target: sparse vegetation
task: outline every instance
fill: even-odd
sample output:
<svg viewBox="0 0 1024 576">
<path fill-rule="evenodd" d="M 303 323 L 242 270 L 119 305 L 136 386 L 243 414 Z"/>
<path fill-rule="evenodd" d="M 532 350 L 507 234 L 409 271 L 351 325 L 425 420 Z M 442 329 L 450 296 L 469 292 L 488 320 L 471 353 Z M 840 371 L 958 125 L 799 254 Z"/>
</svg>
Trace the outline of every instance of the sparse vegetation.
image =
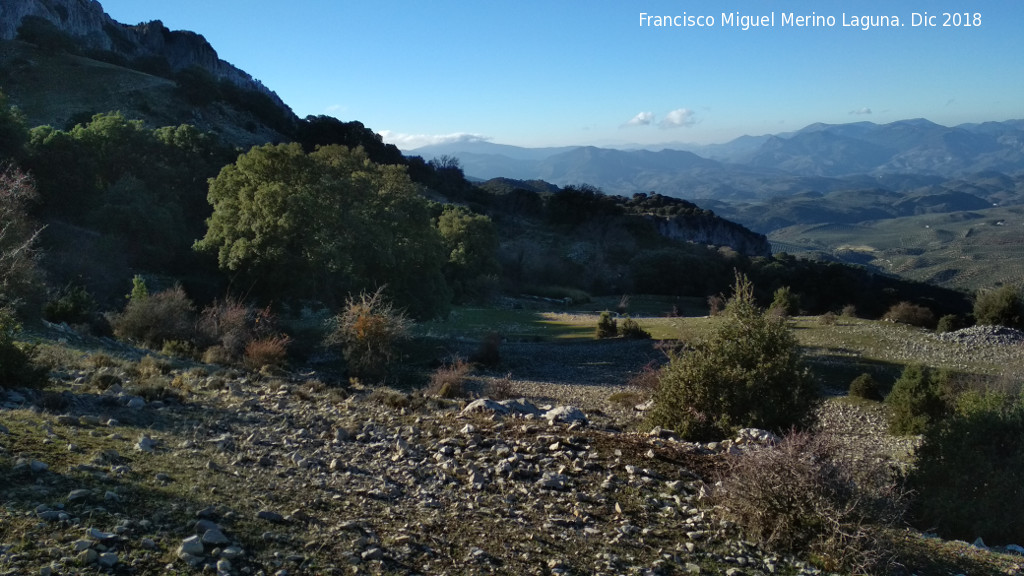
<svg viewBox="0 0 1024 576">
<path fill-rule="evenodd" d="M 854 573 L 882 573 L 892 559 L 891 543 L 886 541 L 885 529 L 899 526 L 907 504 L 906 494 L 883 464 L 843 460 L 836 441 L 828 436 L 796 432 L 787 436 L 775 447 L 748 452 L 734 458 L 713 494 L 715 505 L 725 518 L 737 523 L 746 536 L 773 550 L 807 555 L 826 570 Z"/>
<path fill-rule="evenodd" d="M 472 366 L 460 358 L 456 358 L 449 363 L 437 368 L 431 376 L 426 395 L 449 399 L 464 397 L 466 393 L 466 383 L 468 375 L 472 370 Z"/>
</svg>

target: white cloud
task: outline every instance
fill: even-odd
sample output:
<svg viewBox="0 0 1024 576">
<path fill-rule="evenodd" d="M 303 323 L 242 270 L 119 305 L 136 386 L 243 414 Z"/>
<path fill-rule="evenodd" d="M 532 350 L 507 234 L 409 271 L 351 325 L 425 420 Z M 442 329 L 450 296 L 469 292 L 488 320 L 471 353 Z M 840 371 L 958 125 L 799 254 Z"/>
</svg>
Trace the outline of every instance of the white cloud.
<svg viewBox="0 0 1024 576">
<path fill-rule="evenodd" d="M 850 111 L 849 114 L 854 115 L 869 115 L 873 113 L 870 107 L 863 107 L 862 108 Z"/>
<path fill-rule="evenodd" d="M 681 108 L 669 112 L 659 123 L 660 128 L 675 128 L 695 125 L 696 121 L 694 111 L 686 108 Z"/>
<path fill-rule="evenodd" d="M 628 126 L 645 126 L 649 125 L 653 122 L 655 117 L 652 112 L 640 112 L 625 124 Z"/>
<path fill-rule="evenodd" d="M 417 134 L 407 134 L 399 133 L 388 130 L 384 130 L 379 133 L 386 143 L 393 144 L 403 151 L 411 150 L 425 146 L 431 145 L 457 143 L 464 142 L 483 142 L 492 140 L 492 138 L 484 135 L 464 133 L 457 133 L 441 135 Z"/>
</svg>

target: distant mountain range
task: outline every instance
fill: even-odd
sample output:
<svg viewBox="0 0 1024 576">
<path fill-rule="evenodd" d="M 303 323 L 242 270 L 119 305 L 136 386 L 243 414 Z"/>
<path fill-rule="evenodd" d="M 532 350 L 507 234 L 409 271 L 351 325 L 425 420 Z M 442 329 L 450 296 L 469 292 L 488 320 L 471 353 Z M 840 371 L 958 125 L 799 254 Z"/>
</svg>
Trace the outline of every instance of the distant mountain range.
<svg viewBox="0 0 1024 576">
<path fill-rule="evenodd" d="M 991 171 L 1011 175 L 1024 174 L 1024 119 L 947 127 L 920 118 L 884 124 L 865 122 L 835 125 L 813 124 L 795 132 L 763 136 L 745 136 L 723 144 L 659 150 L 582 147 L 523 148 L 480 141 L 441 144 L 419 148 L 406 153 L 429 159 L 443 155 L 458 157 L 467 176 L 486 180 L 497 177 L 544 180 L 559 185 L 590 184 L 610 193 L 625 194 L 654 191 L 679 197 L 718 199 L 754 199 L 809 191 L 824 193 L 864 186 L 881 186 L 902 190 L 919 187 L 931 179 L 950 179 Z"/>
</svg>

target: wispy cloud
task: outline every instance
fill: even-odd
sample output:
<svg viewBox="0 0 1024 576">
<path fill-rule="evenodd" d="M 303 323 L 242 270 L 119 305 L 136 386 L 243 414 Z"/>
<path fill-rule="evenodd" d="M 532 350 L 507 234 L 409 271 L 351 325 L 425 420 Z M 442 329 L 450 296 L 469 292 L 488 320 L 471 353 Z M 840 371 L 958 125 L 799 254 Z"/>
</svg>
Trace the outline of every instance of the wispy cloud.
<svg viewBox="0 0 1024 576">
<path fill-rule="evenodd" d="M 652 124 L 655 118 L 654 112 L 641 112 L 624 124 L 627 126 L 646 126 Z"/>
<path fill-rule="evenodd" d="M 336 104 L 329 106 L 325 109 L 325 113 L 332 116 L 336 116 L 347 111 L 347 106 L 339 104 Z"/>
<path fill-rule="evenodd" d="M 660 127 L 665 129 L 691 126 L 696 124 L 695 111 L 685 108 L 679 108 L 668 113 L 658 124 Z"/>
<path fill-rule="evenodd" d="M 863 107 L 858 109 L 852 110 L 848 113 L 851 115 L 870 115 L 873 113 L 871 108 L 867 107 Z"/>
<path fill-rule="evenodd" d="M 418 134 L 407 134 L 399 133 L 388 130 L 384 130 L 379 133 L 384 141 L 388 143 L 393 144 L 404 151 L 431 145 L 468 142 L 484 142 L 492 140 L 492 138 L 484 135 L 465 133 L 457 133 L 440 135 Z"/>
</svg>

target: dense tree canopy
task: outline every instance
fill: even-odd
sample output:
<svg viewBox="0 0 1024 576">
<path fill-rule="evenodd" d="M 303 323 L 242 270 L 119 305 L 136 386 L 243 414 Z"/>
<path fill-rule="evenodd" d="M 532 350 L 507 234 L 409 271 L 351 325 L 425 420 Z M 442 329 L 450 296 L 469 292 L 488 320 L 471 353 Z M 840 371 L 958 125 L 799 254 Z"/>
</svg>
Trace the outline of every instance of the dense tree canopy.
<svg viewBox="0 0 1024 576">
<path fill-rule="evenodd" d="M 219 267 L 234 274 L 266 298 L 313 298 L 335 304 L 351 293 L 386 285 L 394 301 L 416 316 L 428 316 L 443 310 L 451 299 L 441 271 L 445 260 L 440 235 L 430 219 L 425 201 L 401 167 L 373 164 L 361 148 L 351 149 L 341 146 L 325 146 L 308 155 L 298 143 L 255 147 L 226 167 L 211 181 L 208 199 L 214 210 L 205 236 L 196 248 L 217 252 Z"/>
<path fill-rule="evenodd" d="M 499 245 L 499 237 L 491 219 L 484 215 L 474 214 L 464 207 L 447 205 L 438 220 L 438 227 L 448 259 L 444 273 L 455 291 L 457 297 L 474 296 L 482 289 L 488 278 L 496 278 L 501 269 L 497 256 Z"/>
</svg>

